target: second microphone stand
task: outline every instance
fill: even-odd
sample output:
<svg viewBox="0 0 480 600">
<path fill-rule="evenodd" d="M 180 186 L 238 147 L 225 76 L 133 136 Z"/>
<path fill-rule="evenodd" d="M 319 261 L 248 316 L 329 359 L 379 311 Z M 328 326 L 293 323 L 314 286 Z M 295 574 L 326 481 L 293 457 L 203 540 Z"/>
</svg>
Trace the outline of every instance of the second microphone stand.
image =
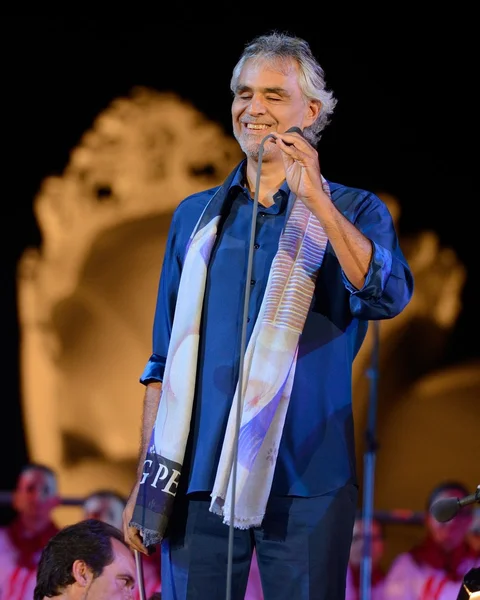
<svg viewBox="0 0 480 600">
<path fill-rule="evenodd" d="M 366 449 L 364 455 L 363 497 L 362 512 L 362 522 L 364 543 L 360 574 L 360 600 L 371 600 L 372 566 L 372 527 L 374 503 L 375 464 L 378 445 L 376 434 L 377 408 L 379 361 L 379 321 L 372 321 L 371 325 L 373 333 L 373 344 L 371 365 L 367 372 L 370 382 L 370 393 L 367 426 L 365 434 Z"/>
</svg>

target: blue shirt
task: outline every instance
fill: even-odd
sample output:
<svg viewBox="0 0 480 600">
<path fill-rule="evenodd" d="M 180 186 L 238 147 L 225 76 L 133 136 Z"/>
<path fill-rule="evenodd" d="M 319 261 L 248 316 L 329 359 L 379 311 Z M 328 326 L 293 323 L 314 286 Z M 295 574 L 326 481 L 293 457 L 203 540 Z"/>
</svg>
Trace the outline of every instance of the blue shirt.
<svg viewBox="0 0 480 600">
<path fill-rule="evenodd" d="M 281 495 L 313 496 L 324 493 L 350 482 L 357 483 L 352 404 L 352 363 L 365 337 L 369 320 L 395 317 L 406 305 L 413 293 L 413 277 L 399 246 L 392 219 L 384 203 L 375 194 L 329 182 L 333 203 L 372 242 L 373 255 L 364 286 L 359 291 L 349 283 L 342 271 L 332 247 L 328 244 L 316 283 L 315 291 L 300 342 L 294 382 L 276 465 L 271 493 Z M 223 184 L 228 207 L 209 264 L 202 317 L 195 398 L 190 434 L 182 475 L 183 482 L 189 492 L 212 490 L 228 417 L 237 382 L 253 202 L 243 184 L 243 162 Z M 218 187 L 188 197 L 175 209 L 169 232 L 160 280 L 153 331 L 153 351 L 140 378 L 140 382 L 162 381 L 174 313 L 176 297 L 187 243 L 201 213 Z M 275 196 L 271 207 L 258 206 L 251 280 L 247 329 L 247 342 L 253 328 L 264 294 L 269 272 L 288 213 L 288 188 L 285 183 Z"/>
</svg>

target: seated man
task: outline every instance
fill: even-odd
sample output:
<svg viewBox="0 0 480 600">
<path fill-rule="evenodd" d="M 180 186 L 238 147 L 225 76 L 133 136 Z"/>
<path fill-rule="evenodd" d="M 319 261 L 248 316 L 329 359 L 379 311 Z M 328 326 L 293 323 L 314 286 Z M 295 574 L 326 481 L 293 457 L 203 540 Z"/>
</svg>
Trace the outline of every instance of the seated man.
<svg viewBox="0 0 480 600">
<path fill-rule="evenodd" d="M 361 567 L 364 553 L 365 543 L 365 538 L 364 525 L 361 517 L 357 517 L 354 523 L 352 540 L 347 575 L 346 600 L 360 600 L 361 596 L 360 590 L 361 586 Z M 384 534 L 382 525 L 377 519 L 372 519 L 371 528 L 371 600 L 383 600 L 383 589 L 385 573 L 381 565 L 381 561 L 384 554 Z"/>
<path fill-rule="evenodd" d="M 95 519 L 87 519 L 63 528 L 49 541 L 43 550 L 39 564 L 33 600 L 45 600 L 52 598 L 59 600 L 72 600 L 82 598 L 93 600 L 134 600 L 136 591 L 136 567 L 133 554 L 124 540 L 122 532 L 108 523 Z"/>
<path fill-rule="evenodd" d="M 444 498 L 462 498 L 468 495 L 468 491 L 462 483 L 446 481 L 442 483 L 431 492 L 427 501 L 425 526 L 426 534 L 421 543 L 407 552 L 400 554 L 392 563 L 386 577 L 384 596 L 385 600 L 456 600 L 466 573 L 474 567 L 480 565 L 480 558 L 476 558 L 466 542 L 466 536 L 472 521 L 472 511 L 470 506 L 465 507 L 452 519 L 446 522 L 439 522 L 429 513 L 433 503 Z"/>
<path fill-rule="evenodd" d="M 30 463 L 23 467 L 19 475 L 13 492 L 11 504 L 16 514 L 11 523 L 0 528 L 0 598 L 11 600 L 32 600 L 35 583 L 36 570 L 42 549 L 51 537 L 59 531 L 52 517 L 52 511 L 61 502 L 58 494 L 56 473 L 50 468 L 42 464 Z"/>
<path fill-rule="evenodd" d="M 98 519 L 108 523 L 121 530 L 123 526 L 122 522 L 123 512 L 127 500 L 120 494 L 113 490 L 107 489 L 99 489 L 92 492 L 84 499 L 83 506 L 83 516 L 85 519 L 92 518 Z M 143 575 L 145 593 L 148 598 L 156 592 L 161 592 L 160 557 L 159 547 L 154 553 L 148 556 L 142 555 Z M 135 597 L 136 600 L 140 599 L 138 590 Z"/>
</svg>

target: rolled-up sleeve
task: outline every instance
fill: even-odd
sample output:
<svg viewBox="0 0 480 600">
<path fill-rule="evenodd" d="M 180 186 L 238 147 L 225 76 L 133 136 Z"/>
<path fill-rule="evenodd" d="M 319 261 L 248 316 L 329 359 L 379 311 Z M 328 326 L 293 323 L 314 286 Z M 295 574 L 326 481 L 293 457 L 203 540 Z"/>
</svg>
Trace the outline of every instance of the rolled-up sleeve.
<svg viewBox="0 0 480 600">
<path fill-rule="evenodd" d="M 400 247 L 393 220 L 387 207 L 380 198 L 373 194 L 369 194 L 363 201 L 356 215 L 350 215 L 355 225 L 372 242 L 372 256 L 363 287 L 359 289 L 355 289 L 342 272 L 345 286 L 350 293 L 350 307 L 352 314 L 356 317 L 368 320 L 391 318 L 399 314 L 406 306 L 412 297 L 414 284 L 412 272 Z"/>
<path fill-rule="evenodd" d="M 149 359 L 140 377 L 140 382 L 145 385 L 147 385 L 152 382 L 163 381 L 164 371 L 165 371 L 166 357 L 161 356 L 156 354 L 152 354 Z"/>
</svg>

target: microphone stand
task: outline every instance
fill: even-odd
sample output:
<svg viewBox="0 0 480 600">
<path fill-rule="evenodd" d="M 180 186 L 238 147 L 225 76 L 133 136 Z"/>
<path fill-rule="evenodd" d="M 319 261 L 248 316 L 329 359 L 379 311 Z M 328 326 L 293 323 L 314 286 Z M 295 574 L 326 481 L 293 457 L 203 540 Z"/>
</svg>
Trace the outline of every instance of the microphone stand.
<svg viewBox="0 0 480 600">
<path fill-rule="evenodd" d="M 142 557 L 140 552 L 135 549 L 134 552 L 136 565 L 136 569 L 137 575 L 140 600 L 147 600 L 146 595 L 144 577 Z"/>
<path fill-rule="evenodd" d="M 366 449 L 364 456 L 363 499 L 362 518 L 364 543 L 360 574 L 360 600 L 371 600 L 372 566 L 372 532 L 374 485 L 374 476 L 376 457 L 378 446 L 376 435 L 377 395 L 379 340 L 379 321 L 374 320 L 370 323 L 373 327 L 373 345 L 371 365 L 367 372 L 367 376 L 371 380 L 367 428 L 365 433 Z"/>
<path fill-rule="evenodd" d="M 273 138 L 273 135 L 269 134 L 260 142 L 252 215 L 250 239 L 248 254 L 243 316 L 240 348 L 239 369 L 239 374 L 238 397 L 236 411 L 236 416 L 232 470 L 231 503 L 228 546 L 227 573 L 226 600 L 231 600 L 232 573 L 233 555 L 235 501 L 236 491 L 238 444 L 243 402 L 243 380 L 244 358 L 246 347 L 247 328 L 250 296 L 250 287 L 248 284 L 252 278 L 252 269 L 256 228 L 256 222 L 258 207 L 261 166 L 263 158 L 264 145 L 268 138 Z"/>
</svg>

